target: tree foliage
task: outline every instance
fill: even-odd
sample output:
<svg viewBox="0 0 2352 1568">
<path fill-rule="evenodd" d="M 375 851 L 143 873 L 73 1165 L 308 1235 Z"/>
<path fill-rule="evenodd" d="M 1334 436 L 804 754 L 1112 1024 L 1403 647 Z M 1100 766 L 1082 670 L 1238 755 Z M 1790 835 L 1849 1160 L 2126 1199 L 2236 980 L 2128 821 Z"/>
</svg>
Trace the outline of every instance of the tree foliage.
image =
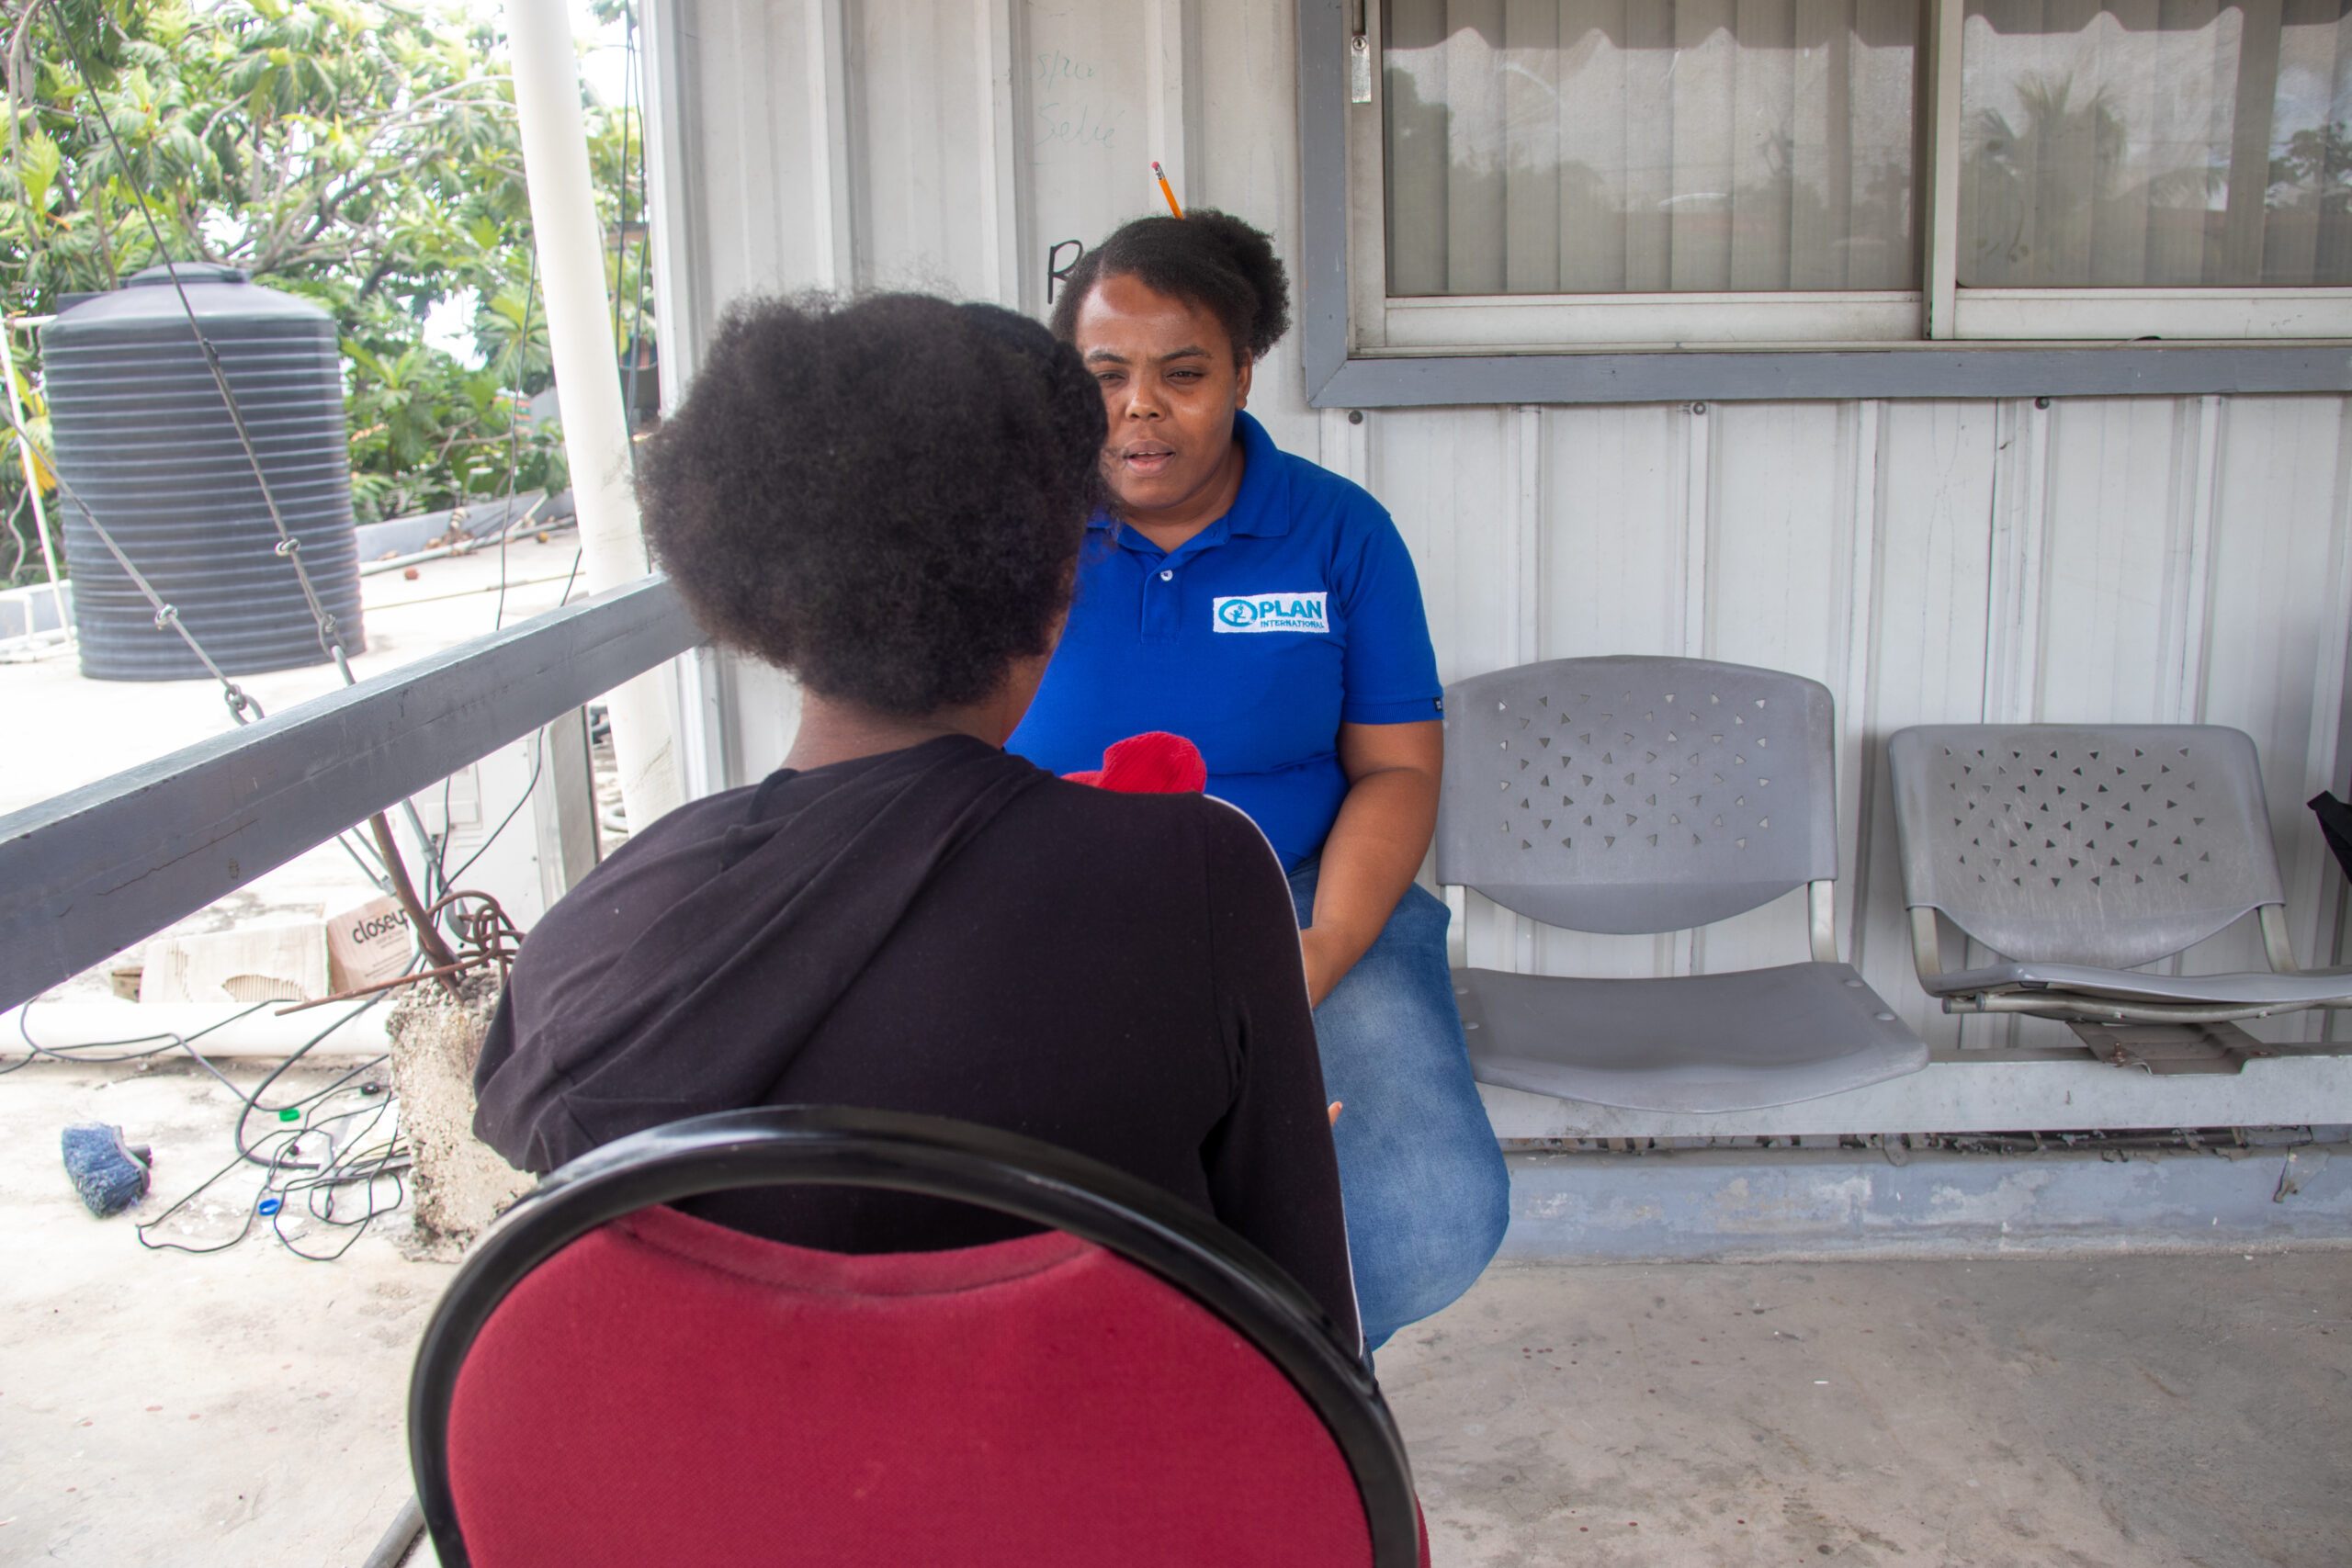
<svg viewBox="0 0 2352 1568">
<path fill-rule="evenodd" d="M 7 107 L 7 171 L 0 178 L 0 304 L 12 313 L 51 314 L 74 294 L 109 288 L 160 256 L 222 262 L 331 310 L 345 341 L 356 501 L 362 517 L 401 514 L 506 489 L 560 481 L 561 451 L 550 430 L 517 419 L 523 399 L 548 386 L 550 366 L 530 245 L 529 212 L 503 42 L 491 24 L 438 0 L 28 0 L 0 19 Z M 590 104 L 592 152 L 610 232 L 626 170 L 632 220 L 642 211 L 635 117 Z M 427 313 L 472 302 L 473 364 L 426 342 Z M 646 286 L 641 253 L 606 258 L 634 320 Z M 0 479 L 0 507 L 14 504 L 22 484 L 12 467 Z"/>
</svg>

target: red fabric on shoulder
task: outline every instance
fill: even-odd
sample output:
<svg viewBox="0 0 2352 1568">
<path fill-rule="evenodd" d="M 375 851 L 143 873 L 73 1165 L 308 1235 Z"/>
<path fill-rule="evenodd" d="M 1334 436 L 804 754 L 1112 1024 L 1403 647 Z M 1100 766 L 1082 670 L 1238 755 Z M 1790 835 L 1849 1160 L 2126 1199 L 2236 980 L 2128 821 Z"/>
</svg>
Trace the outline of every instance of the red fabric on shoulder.
<svg viewBox="0 0 2352 1568">
<path fill-rule="evenodd" d="M 1146 732 L 1114 743 L 1105 752 L 1103 768 L 1062 775 L 1069 781 L 1123 793 L 1199 793 L 1204 790 L 1207 778 L 1204 761 L 1196 746 L 1185 738 L 1164 732 Z"/>
<path fill-rule="evenodd" d="M 1226 1568 L 1363 1568 L 1371 1555 L 1362 1510 L 1340 1450 L 1280 1371 L 1216 1316 L 1160 1280 L 1094 1246 L 1053 1232 L 955 1252 L 853 1257 L 803 1250 L 656 1208 L 592 1231 L 529 1275 L 492 1314 L 459 1373 L 447 1437 L 458 1521 L 477 1568 L 563 1563 L 568 1568 L 729 1568 L 769 1562 L 1043 1568 L 1064 1564 L 1219 1564 Z"/>
</svg>

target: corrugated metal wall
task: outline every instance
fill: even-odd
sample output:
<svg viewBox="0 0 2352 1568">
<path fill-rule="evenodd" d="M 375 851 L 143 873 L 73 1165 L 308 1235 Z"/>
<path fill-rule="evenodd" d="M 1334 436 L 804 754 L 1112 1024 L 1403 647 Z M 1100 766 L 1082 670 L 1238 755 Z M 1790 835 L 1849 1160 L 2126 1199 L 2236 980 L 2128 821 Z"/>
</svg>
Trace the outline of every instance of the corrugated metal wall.
<svg viewBox="0 0 2352 1568">
<path fill-rule="evenodd" d="M 1442 668 L 1449 679 L 1532 659 L 1615 652 L 1689 654 L 1792 670 L 1826 682 L 1840 702 L 1844 936 L 1870 980 L 1937 1044 L 1963 1038 L 1912 980 L 1883 759 L 1883 738 L 1910 722 L 1999 720 L 2213 722 L 2246 728 L 2261 747 L 2300 953 L 2340 960 L 2340 884 L 2302 801 L 2346 776 L 2346 625 L 2352 624 L 2352 407 L 2334 397 L 1498 408 L 1348 412 L 1308 410 L 1295 340 L 1261 370 L 1252 406 L 1280 442 L 1364 483 L 1392 509 L 1418 561 Z M 1187 202 L 1227 208 L 1269 227 L 1295 255 L 1297 152 L 1293 9 L 1287 0 L 654 0 L 661 141 L 656 220 L 674 240 L 665 307 L 665 368 L 684 369 L 723 301 L 747 291 L 845 283 L 917 286 L 1042 310 L 1052 248 L 1155 209 L 1148 161 L 1167 164 Z M 1804 917 L 1794 898 L 1691 937 L 1595 939 L 1544 930 L 1481 904 L 1468 931 L 1474 963 L 1628 976 L 1738 967 L 1802 957 Z M 794 705 L 780 678 L 740 667 L 727 672 L 728 772 L 753 778 L 781 756 Z M 2191 953 L 2186 968 L 2260 966 L 2250 931 Z M 2013 1025 L 1977 1020 L 1966 1041 L 1991 1044 Z"/>
</svg>

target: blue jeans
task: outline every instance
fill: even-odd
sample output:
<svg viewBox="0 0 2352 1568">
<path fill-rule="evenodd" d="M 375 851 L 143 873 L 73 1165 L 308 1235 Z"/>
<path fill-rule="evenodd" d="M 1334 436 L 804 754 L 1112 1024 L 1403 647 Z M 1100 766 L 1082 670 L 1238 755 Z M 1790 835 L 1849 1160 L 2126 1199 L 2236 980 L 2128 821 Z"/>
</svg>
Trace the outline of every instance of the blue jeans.
<svg viewBox="0 0 2352 1568">
<path fill-rule="evenodd" d="M 1314 1013 L 1327 1097 L 1345 1102 L 1334 1134 L 1364 1345 L 1371 1352 L 1404 1325 L 1436 1313 L 1466 1292 L 1498 1249 L 1509 1218 L 1508 1169 L 1475 1087 L 1445 952 L 1450 909 L 1418 884 L 1408 889 L 1377 940 Z M 1310 922 L 1319 866 L 1311 861 L 1289 877 L 1301 927 Z"/>
</svg>

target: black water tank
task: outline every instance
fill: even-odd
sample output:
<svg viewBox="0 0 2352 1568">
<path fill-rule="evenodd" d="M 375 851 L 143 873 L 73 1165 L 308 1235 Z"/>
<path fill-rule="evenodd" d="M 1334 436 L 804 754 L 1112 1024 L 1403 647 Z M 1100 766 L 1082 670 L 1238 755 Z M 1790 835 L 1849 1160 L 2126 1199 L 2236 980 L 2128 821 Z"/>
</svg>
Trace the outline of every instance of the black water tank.
<svg viewBox="0 0 2352 1568">
<path fill-rule="evenodd" d="M 44 378 L 59 471 L 212 659 L 232 675 L 325 662 L 328 659 L 295 572 L 281 552 L 260 487 L 164 265 L 139 272 L 124 288 L 67 310 L 42 332 Z M 205 336 L 215 346 L 278 509 L 348 653 L 364 648 L 339 347 L 333 318 L 306 300 L 248 282 L 239 268 L 179 263 L 176 271 Z M 173 680 L 207 674 L 178 635 L 156 628 L 154 612 L 76 507 L 59 497 L 84 675 L 98 679 Z"/>
</svg>

